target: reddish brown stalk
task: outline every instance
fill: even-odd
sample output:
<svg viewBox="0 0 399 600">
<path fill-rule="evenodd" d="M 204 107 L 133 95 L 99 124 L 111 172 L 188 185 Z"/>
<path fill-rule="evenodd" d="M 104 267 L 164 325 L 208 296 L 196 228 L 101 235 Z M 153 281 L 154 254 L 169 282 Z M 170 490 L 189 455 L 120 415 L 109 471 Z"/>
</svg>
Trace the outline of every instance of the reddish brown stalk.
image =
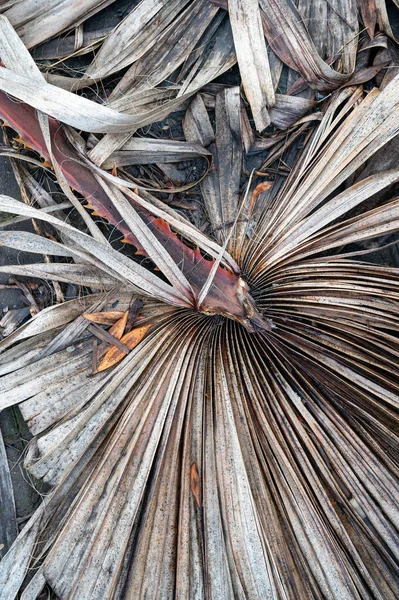
<svg viewBox="0 0 399 600">
<path fill-rule="evenodd" d="M 100 216 L 118 229 L 124 235 L 124 241 L 135 246 L 139 254 L 146 254 L 89 168 L 80 162 L 78 154 L 65 135 L 62 125 L 50 117 L 50 130 L 53 154 L 70 186 L 85 198 L 88 208 L 95 211 L 91 214 Z M 217 270 L 207 297 L 201 305 L 201 311 L 210 314 L 219 314 L 239 321 L 250 330 L 260 327 L 268 330 L 268 325 L 261 317 L 256 310 L 247 285 L 239 275 L 221 266 Z M 191 284 L 195 298 L 198 296 L 210 273 L 214 261 L 204 258 L 198 248 L 192 249 L 173 232 L 167 222 L 160 218 L 155 217 L 129 197 L 130 201 L 148 227 L 165 248 Z M 46 161 L 50 162 L 50 158 L 37 117 L 35 109 L 0 92 L 0 119 L 18 133 L 23 143 L 38 152 Z"/>
</svg>

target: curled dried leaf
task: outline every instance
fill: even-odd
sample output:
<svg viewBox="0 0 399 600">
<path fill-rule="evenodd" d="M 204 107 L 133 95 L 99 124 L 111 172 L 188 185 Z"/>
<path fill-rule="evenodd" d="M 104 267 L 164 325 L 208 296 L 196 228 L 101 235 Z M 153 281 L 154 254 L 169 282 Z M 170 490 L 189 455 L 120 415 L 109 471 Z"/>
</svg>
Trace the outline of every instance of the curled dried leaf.
<svg viewBox="0 0 399 600">
<path fill-rule="evenodd" d="M 264 181 L 257 185 L 254 190 L 252 194 L 251 203 L 251 213 L 252 211 L 257 198 L 260 194 L 265 192 L 269 190 L 273 185 L 273 181 Z"/>
</svg>

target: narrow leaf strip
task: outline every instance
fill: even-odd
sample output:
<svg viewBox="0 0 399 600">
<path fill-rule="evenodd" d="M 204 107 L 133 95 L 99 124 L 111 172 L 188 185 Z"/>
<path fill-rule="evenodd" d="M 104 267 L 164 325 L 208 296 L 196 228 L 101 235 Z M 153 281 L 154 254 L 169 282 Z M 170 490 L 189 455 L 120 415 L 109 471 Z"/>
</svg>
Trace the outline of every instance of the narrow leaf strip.
<svg viewBox="0 0 399 600">
<path fill-rule="evenodd" d="M 146 269 L 125 257 L 118 252 L 54 217 L 31 207 L 24 205 L 8 196 L 0 195 L 0 204 L 2 212 L 9 212 L 13 214 L 20 214 L 43 220 L 50 223 L 63 232 L 84 250 L 88 256 L 92 255 L 114 271 L 116 277 L 120 275 L 145 292 L 169 303 L 180 306 L 191 306 L 190 302 L 176 290 Z"/>
<path fill-rule="evenodd" d="M 261 131 L 269 125 L 270 121 L 267 106 L 273 106 L 275 101 L 274 90 L 270 71 L 266 46 L 262 29 L 258 0 L 230 0 L 228 6 L 230 19 L 236 52 L 244 89 L 252 110 L 257 130 Z"/>
</svg>

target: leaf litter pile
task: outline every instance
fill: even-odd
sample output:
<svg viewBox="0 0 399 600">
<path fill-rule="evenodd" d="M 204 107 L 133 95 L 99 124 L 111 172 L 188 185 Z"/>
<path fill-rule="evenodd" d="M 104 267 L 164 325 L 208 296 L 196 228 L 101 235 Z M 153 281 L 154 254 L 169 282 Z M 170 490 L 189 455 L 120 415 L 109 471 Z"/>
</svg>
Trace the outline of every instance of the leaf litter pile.
<svg viewBox="0 0 399 600">
<path fill-rule="evenodd" d="M 0 409 L 18 404 L 33 436 L 24 458 L 25 468 L 49 487 L 44 499 L 17 537 L 13 493 L 2 446 L 1 497 L 7 519 L 1 547 L 8 550 L 0 564 L 1 600 L 47 598 L 86 600 L 127 599 L 395 600 L 398 596 L 398 390 L 399 270 L 395 268 L 399 210 L 398 184 L 399 82 L 396 3 L 380 0 L 146 0 L 126 3 L 109 0 L 1 0 L 0 5 L 0 117 L 4 125 L 1 153 L 10 157 L 23 202 L 1 194 L 0 245 L 35 254 L 38 263 L 1 267 L 33 298 L 45 279 L 51 296 L 6 330 L 0 345 Z M 35 233 L 8 229 L 5 225 L 32 220 Z"/>
</svg>

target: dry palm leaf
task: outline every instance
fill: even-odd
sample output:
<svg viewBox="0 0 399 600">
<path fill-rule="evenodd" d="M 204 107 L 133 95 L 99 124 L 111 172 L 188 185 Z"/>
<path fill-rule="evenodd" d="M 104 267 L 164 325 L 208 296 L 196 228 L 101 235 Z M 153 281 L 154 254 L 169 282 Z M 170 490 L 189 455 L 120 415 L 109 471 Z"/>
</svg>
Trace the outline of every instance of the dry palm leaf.
<svg viewBox="0 0 399 600">
<path fill-rule="evenodd" d="M 189 4 L 189 0 L 143 0 L 137 4 L 129 14 L 110 35 L 86 72 L 86 76 L 94 79 L 108 76 L 114 72 L 135 62 L 159 42 L 159 38 L 165 30 L 176 18 L 183 9 Z"/>
<path fill-rule="evenodd" d="M 134 137 L 124 144 L 120 150 L 112 154 L 101 166 L 105 169 L 111 168 L 115 164 L 119 166 L 138 164 L 149 164 L 154 162 L 154 156 L 156 156 L 157 163 L 170 163 L 188 160 L 200 156 L 208 157 L 211 154 L 200 145 L 191 144 L 184 142 Z"/>
<path fill-rule="evenodd" d="M 18 529 L 13 486 L 2 433 L 0 429 L 0 497 L 2 510 L 0 516 L 0 554 L 2 558 L 5 555 L 18 535 Z"/>
<path fill-rule="evenodd" d="M 267 110 L 267 106 L 273 106 L 275 101 L 274 90 L 268 61 L 268 57 L 262 29 L 260 11 L 258 0 L 245 0 L 241 2 L 237 0 L 229 0 L 228 8 L 238 62 L 242 76 L 242 83 L 252 110 L 256 127 L 260 131 L 269 125 L 270 119 Z"/>
<path fill-rule="evenodd" d="M 178 142 L 181 153 L 189 149 L 214 160 L 200 186 L 208 216 L 207 235 L 189 217 L 179 214 L 120 173 L 111 174 L 92 164 L 85 154 L 83 138 L 31 109 L 35 108 L 85 130 L 121 133 L 128 148 L 139 142 L 125 140 L 143 120 L 59 89 L 41 80 L 14 31 L 3 18 L 1 87 L 27 104 L 0 95 L 0 113 L 25 141 L 58 169 L 57 174 L 158 267 L 159 272 L 52 214 L 1 195 L 1 211 L 46 222 L 59 235 L 54 240 L 20 232 L 1 232 L 0 244 L 60 257 L 60 263 L 7 266 L 3 270 L 85 285 L 101 291 L 44 310 L 0 342 L 0 409 L 18 403 L 33 435 L 24 466 L 50 486 L 50 492 L 16 539 L 0 565 L 0 598 L 11 600 L 26 586 L 21 598 L 38 598 L 46 583 L 60 599 L 162 598 L 269 599 L 395 600 L 399 592 L 398 434 L 399 269 L 360 260 L 358 243 L 399 232 L 399 202 L 394 192 L 399 173 L 393 162 L 382 173 L 375 170 L 380 150 L 399 133 L 399 75 L 381 88 L 349 87 L 332 93 L 317 116 L 310 114 L 293 124 L 288 112 L 312 109 L 313 101 L 281 99 L 279 120 L 290 128 L 284 134 L 256 140 L 282 160 L 275 181 L 252 181 L 245 169 L 256 141 L 238 85 L 215 88 L 215 130 L 203 96 L 195 95 L 183 121 L 187 147 Z M 350 76 L 332 69 L 315 53 L 314 44 L 290 2 L 266 2 L 269 24 L 278 19 L 281 55 L 290 67 L 301 56 L 299 72 L 317 89 L 334 89 Z M 187 74 L 198 59 L 197 41 L 208 40 L 228 22 L 203 2 L 182 5 L 178 23 L 185 32 L 180 56 L 175 41 L 170 49 L 175 67 L 190 59 Z M 166 23 L 159 49 L 154 42 L 158 16 L 169 4 L 143 1 L 135 10 L 151 25 L 127 46 L 123 61 L 132 55 L 139 73 L 144 55 L 165 56 L 170 26 Z M 300 139 L 304 147 L 293 163 L 284 148 Z M 340 36 L 347 41 L 353 14 L 347 1 L 341 16 L 350 15 Z M 237 3 L 229 2 L 234 40 L 237 50 Z M 242 9 L 258 25 L 258 5 L 247 2 Z M 200 14 L 199 35 L 189 43 L 189 25 Z M 251 95 L 245 90 L 256 122 L 259 88 Z M 178 83 L 172 103 L 188 99 L 189 88 L 178 98 Z M 351 69 L 353 45 L 341 62 Z M 161 83 L 167 69 L 159 69 L 152 84 Z M 107 146 L 117 151 L 120 139 Z M 128 27 L 122 24 L 119 31 L 128 36 Z"/>
<path fill-rule="evenodd" d="M 317 49 L 319 55 L 323 58 L 338 56 L 343 73 L 351 73 L 355 68 L 356 50 L 358 39 L 358 22 L 356 0 L 333 0 L 323 3 L 312 0 L 308 1 L 300 0 L 297 5 L 304 24 Z"/>
<path fill-rule="evenodd" d="M 84 0 L 72 3 L 67 0 L 51 0 L 45 4 L 39 3 L 35 0 L 24 0 L 14 3 L 12 7 L 5 6 L 3 10 L 8 9 L 4 13 L 18 32 L 27 47 L 31 47 L 37 45 L 59 33 L 67 29 L 78 25 L 101 9 L 105 6 L 112 3 L 115 0 Z"/>
</svg>

